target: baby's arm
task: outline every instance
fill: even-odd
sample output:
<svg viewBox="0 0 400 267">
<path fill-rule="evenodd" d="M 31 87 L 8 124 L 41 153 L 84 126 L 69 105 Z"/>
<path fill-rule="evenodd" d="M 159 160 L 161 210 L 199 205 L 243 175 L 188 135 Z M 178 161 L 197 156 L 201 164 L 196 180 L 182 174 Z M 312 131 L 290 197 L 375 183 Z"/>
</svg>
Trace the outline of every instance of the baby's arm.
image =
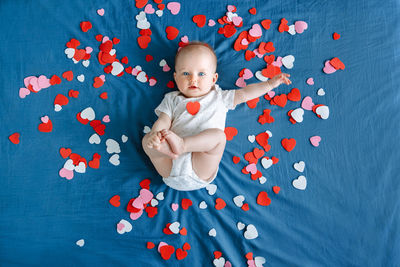
<svg viewBox="0 0 400 267">
<path fill-rule="evenodd" d="M 240 89 L 235 90 L 234 106 L 261 96 L 272 90 L 277 87 L 281 84 L 284 83 L 288 85 L 292 83 L 291 82 L 288 77 L 290 77 L 290 75 L 285 73 L 280 73 L 269 80 L 264 82 L 257 83 L 251 84 L 247 86 Z"/>
<path fill-rule="evenodd" d="M 148 133 L 149 135 L 147 146 L 149 147 L 156 146 L 160 145 L 160 144 L 163 140 L 162 136 L 160 131 L 164 129 L 170 129 L 171 124 L 171 120 L 167 114 L 163 112 L 161 112 L 158 119 L 156 121 L 153 125 L 153 126 L 150 132 Z"/>
</svg>

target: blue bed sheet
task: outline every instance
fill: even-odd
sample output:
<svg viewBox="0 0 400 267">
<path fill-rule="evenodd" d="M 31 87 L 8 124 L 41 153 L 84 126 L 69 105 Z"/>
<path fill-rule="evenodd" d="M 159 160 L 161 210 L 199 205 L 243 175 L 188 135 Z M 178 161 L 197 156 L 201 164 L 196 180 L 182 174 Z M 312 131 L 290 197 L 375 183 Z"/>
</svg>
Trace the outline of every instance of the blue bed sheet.
<svg viewBox="0 0 400 267">
<path fill-rule="evenodd" d="M 400 266 L 400 164 L 399 131 L 400 127 L 399 56 L 400 27 L 398 17 L 400 6 L 399 1 L 260 1 L 199 1 L 179 0 L 181 10 L 174 16 L 165 4 L 162 17 L 154 13 L 146 15 L 152 34 L 147 49 L 140 48 L 137 40 L 140 35 L 136 17 L 144 8 L 135 7 L 135 1 L 58 1 L 17 1 L 1 0 L 0 5 L 0 78 L 0 153 L 0 266 L 212 266 L 216 264 L 214 252 L 219 250 L 227 266 L 252 266 L 245 255 L 251 252 L 253 259 L 265 258 L 264 266 Z M 292 86 L 283 85 L 274 90 L 278 94 L 289 93 L 293 87 L 299 88 L 302 98 L 309 95 L 315 103 L 329 106 L 330 115 L 325 121 L 306 109 L 303 122 L 294 124 L 289 121 L 288 111 L 300 107 L 300 102 L 288 101 L 285 107 L 273 106 L 262 96 L 254 109 L 244 103 L 228 113 L 226 127 L 237 128 L 237 134 L 227 143 L 216 180 L 217 190 L 212 196 L 206 189 L 189 192 L 180 192 L 167 187 L 161 180 L 141 146 L 145 126 L 151 127 L 157 118 L 153 110 L 170 89 L 166 85 L 173 80 L 172 71 L 164 72 L 159 63 L 163 58 L 173 70 L 175 54 L 182 37 L 207 42 L 214 47 L 218 58 L 219 85 L 225 89 L 235 89 L 239 73 L 245 67 L 255 73 L 267 66 L 262 58 L 245 59 L 245 52 L 232 49 L 240 32 L 248 30 L 266 18 L 272 21 L 270 30 L 262 29 L 262 37 L 250 44 L 248 50 L 255 50 L 261 42 L 274 42 L 276 56 L 294 55 L 295 59 L 293 69 L 280 68 L 291 75 Z M 149 76 L 157 79 L 156 85 L 140 81 L 133 75 L 126 72 L 120 77 L 105 72 L 98 59 L 99 43 L 95 37 L 100 34 L 114 40 L 117 59 L 128 58 L 125 68 L 139 66 Z M 259 161 L 257 168 L 267 180 L 262 184 L 241 171 L 249 164 L 244 157 L 246 153 L 262 146 L 248 140 L 249 135 L 257 135 L 267 130 L 273 134 L 268 141 L 272 148 L 264 155 L 278 158 L 279 162 L 265 170 Z M 145 212 L 138 220 L 132 220 L 126 208 L 130 199 L 138 197 L 143 179 L 151 179 L 150 191 L 155 195 L 163 191 L 164 199 L 159 201 L 156 215 L 151 218 Z M 89 162 L 95 153 L 101 156 L 99 168 L 87 167 L 85 173 L 75 171 L 72 179 L 61 178 L 60 173 L 67 159 L 60 155 L 60 148 L 68 148 Z M 235 5 L 244 25 L 229 39 L 218 32 L 223 26 L 217 21 L 226 14 L 228 5 Z M 94 111 L 96 120 L 106 126 L 99 145 L 88 143 L 96 128 L 78 122 L 77 114 L 90 106 Z M 42 75 L 51 78 L 54 74 L 61 78 L 61 83 L 21 97 L 26 92 L 24 81 L 25 77 Z M 78 49 L 92 48 L 89 66 L 84 67 L 82 58 L 76 65 L 65 53 L 66 45 L 73 37 L 81 42 Z M 165 261 L 156 249 L 162 241 L 178 249 L 188 242 L 191 247 L 184 259 L 178 261 L 176 251 Z M 305 21 L 309 26 L 303 33 L 292 35 L 278 30 L 282 18 L 286 18 L 289 26 L 298 21 Z M 329 75 L 323 72 L 325 61 L 338 57 L 345 64 L 345 68 Z M 167 224 L 177 222 L 188 231 L 186 235 L 178 234 L 167 235 L 163 231 Z M 259 237 L 246 240 L 244 231 L 237 228 L 238 222 L 256 227 Z M 261 125 L 257 120 L 264 109 L 270 109 L 275 122 Z M 283 138 L 296 138 L 296 147 L 289 153 L 280 145 Z M 117 226 L 122 218 L 132 224 L 132 230 L 124 234 L 118 234 Z M 121 152 L 107 153 L 106 139 L 113 139 L 119 143 Z M 267 206 L 257 205 L 257 197 L 262 190 L 267 193 L 272 203 Z M 58 93 L 66 96 L 69 102 L 56 112 L 54 102 Z M 250 209 L 246 211 L 235 205 L 232 198 L 242 194 Z M 305 190 L 296 189 L 292 182 L 303 174 L 308 181 Z M 42 132 L 37 129 L 47 116 L 52 123 L 52 132 Z M 168 40 L 165 30 L 169 25 L 180 31 L 176 39 Z M 193 15 L 206 15 L 206 25 L 200 28 L 192 21 Z M 94 78 L 105 75 L 104 85 L 98 88 L 93 87 Z M 304 173 L 300 173 L 293 168 L 293 163 L 305 161 Z M 214 206 L 217 198 L 224 199 L 226 207 L 218 211 Z M 308 139 L 313 136 L 321 136 L 320 146 L 314 147 Z M 108 202 L 115 195 L 120 196 L 120 207 L 115 207 Z M 93 27 L 84 33 L 79 24 L 89 20 Z M 181 204 L 182 199 L 190 199 L 194 204 L 185 211 Z M 66 71 L 73 71 L 73 81 L 67 81 L 62 75 Z M 19 144 L 12 143 L 8 137 L 19 132 Z M 76 98 L 68 95 L 71 89 L 80 93 Z M 156 11 L 160 8 L 156 2 L 148 1 Z M 232 163 L 233 156 L 241 157 L 239 164 Z M 342 36 L 337 41 L 332 38 L 334 31 Z M 317 95 L 318 88 L 324 88 L 325 96 Z M 198 208 L 202 200 L 208 205 L 206 209 Z M 249 13 L 251 7 L 257 8 L 255 16 Z M 307 78 L 313 78 L 314 85 L 306 84 Z M 174 202 L 180 206 L 175 212 L 171 207 Z M 157 246 L 152 249 L 147 248 L 148 241 Z M 247 83 L 260 82 L 254 76 Z M 272 191 L 275 185 L 280 188 L 279 194 Z M 217 236 L 210 236 L 209 231 L 214 228 Z M 100 97 L 102 92 L 107 92 L 107 100 Z M 208 25 L 210 19 L 217 23 L 214 27 Z M 84 240 L 83 247 L 76 244 L 77 240 Z M 77 79 L 82 73 L 85 79 L 81 82 Z M 122 134 L 129 139 L 122 142 Z"/>
</svg>

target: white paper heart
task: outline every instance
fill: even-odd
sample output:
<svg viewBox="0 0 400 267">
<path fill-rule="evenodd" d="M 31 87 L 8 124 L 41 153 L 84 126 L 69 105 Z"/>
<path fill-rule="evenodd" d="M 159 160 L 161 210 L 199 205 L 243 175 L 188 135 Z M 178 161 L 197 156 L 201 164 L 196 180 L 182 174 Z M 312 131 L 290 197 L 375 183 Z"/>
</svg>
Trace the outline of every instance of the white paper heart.
<svg viewBox="0 0 400 267">
<path fill-rule="evenodd" d="M 265 262 L 266 264 L 266 262 L 265 258 L 258 256 L 257 255 L 254 259 L 254 264 L 255 262 L 256 267 L 262 267 Z"/>
<path fill-rule="evenodd" d="M 293 110 L 291 114 L 291 116 L 295 121 L 299 123 L 303 121 L 304 110 L 302 108 L 298 108 L 294 110 Z"/>
<path fill-rule="evenodd" d="M 107 139 L 106 142 L 106 148 L 107 146 L 106 151 L 110 154 L 115 153 L 119 153 L 121 152 L 119 143 L 113 139 Z"/>
<path fill-rule="evenodd" d="M 199 204 L 199 208 L 202 209 L 206 209 L 208 207 L 205 201 L 201 201 Z"/>
<path fill-rule="evenodd" d="M 89 108 L 85 108 L 83 111 L 82 110 L 80 115 L 82 119 L 89 119 L 87 120 L 91 121 L 95 119 L 95 114 L 94 110 L 90 107 L 87 107 Z"/>
<path fill-rule="evenodd" d="M 75 53 L 75 49 L 73 48 L 66 48 L 64 51 L 67 56 L 67 58 L 71 59 L 71 57 L 72 59 Z"/>
<path fill-rule="evenodd" d="M 233 199 L 233 201 L 237 207 L 242 207 L 243 205 L 243 203 L 245 199 L 243 195 L 237 195 L 239 196 L 235 196 Z"/>
<path fill-rule="evenodd" d="M 290 25 L 289 28 L 288 33 L 292 35 L 295 35 L 296 34 L 295 25 L 293 24 L 294 25 Z"/>
<path fill-rule="evenodd" d="M 248 138 L 248 139 L 252 144 L 255 140 L 255 135 L 249 135 Z"/>
<path fill-rule="evenodd" d="M 129 232 L 132 230 L 132 226 L 131 223 L 123 219 L 119 220 L 121 221 L 117 224 L 117 232 L 120 234 L 124 234 L 125 232 Z M 118 224 L 121 224 L 124 226 L 122 227 L 124 228 L 120 229 L 119 230 Z"/>
<path fill-rule="evenodd" d="M 319 88 L 317 92 L 317 95 L 322 96 L 326 95 L 325 94 L 325 92 L 323 88 Z"/>
<path fill-rule="evenodd" d="M 109 158 L 109 162 L 115 166 L 118 166 L 120 163 L 119 158 L 119 154 L 115 154 L 113 155 Z"/>
<path fill-rule="evenodd" d="M 55 104 L 54 109 L 57 113 L 58 112 L 62 110 L 62 106 L 58 104 Z"/>
<path fill-rule="evenodd" d="M 320 115 L 322 119 L 328 119 L 329 117 L 329 107 L 327 106 L 321 106 L 315 109 L 316 113 L 316 114 Z"/>
<path fill-rule="evenodd" d="M 206 190 L 207 190 L 209 195 L 214 195 L 217 189 L 217 185 L 213 184 L 209 184 L 206 186 Z"/>
<path fill-rule="evenodd" d="M 85 243 L 84 239 L 81 239 L 77 241 L 76 244 L 77 245 L 81 247 L 83 247 Z"/>
<path fill-rule="evenodd" d="M 298 179 L 293 180 L 292 185 L 297 189 L 301 190 L 305 190 L 305 189 L 307 185 L 307 181 L 305 176 L 302 175 L 297 178 Z"/>
<path fill-rule="evenodd" d="M 156 195 L 156 199 L 162 201 L 160 200 L 164 200 L 164 192 L 160 192 Z"/>
<path fill-rule="evenodd" d="M 303 161 L 299 161 L 298 163 L 294 163 L 293 167 L 294 167 L 295 170 L 299 172 L 303 172 L 305 167 L 305 162 Z"/>
<path fill-rule="evenodd" d="M 123 72 L 124 68 L 122 64 L 120 62 L 114 61 L 112 64 L 112 69 L 111 74 L 115 76 L 118 75 L 122 72 Z"/>
<path fill-rule="evenodd" d="M 137 80 L 143 83 L 147 82 L 147 80 L 146 73 L 143 71 L 141 71 L 141 73 L 140 71 L 136 77 Z"/>
<path fill-rule="evenodd" d="M 163 14 L 163 10 L 158 10 L 155 12 L 158 17 L 161 17 Z"/>
<path fill-rule="evenodd" d="M 293 55 L 290 55 L 283 57 L 282 60 L 281 59 L 283 65 L 288 69 L 292 69 L 294 65 L 295 57 Z"/>
<path fill-rule="evenodd" d="M 272 159 L 268 159 L 265 157 L 263 157 L 261 161 L 262 166 L 266 169 L 267 169 L 273 165 L 273 163 Z"/>
<path fill-rule="evenodd" d="M 135 16 L 136 20 L 141 21 L 141 20 L 145 20 L 146 18 L 146 13 L 143 11 L 142 11 L 137 15 Z"/>
<path fill-rule="evenodd" d="M 84 60 L 83 62 L 82 60 L 82 64 L 84 67 L 88 67 L 90 63 L 90 60 Z"/>
<path fill-rule="evenodd" d="M 99 135 L 95 133 L 89 138 L 89 143 L 92 144 L 100 144 L 101 140 Z"/>
<path fill-rule="evenodd" d="M 263 82 L 269 80 L 269 78 L 268 78 L 264 76 L 263 76 L 261 71 L 257 71 L 255 74 L 256 78 L 261 81 Z"/>
<path fill-rule="evenodd" d="M 215 259 L 214 258 L 213 263 L 215 267 L 224 267 L 225 263 L 225 259 L 223 257 L 219 257 L 221 258 Z"/>
<path fill-rule="evenodd" d="M 128 138 L 126 135 L 122 135 L 121 138 L 122 142 L 125 143 L 127 142 Z"/>
<path fill-rule="evenodd" d="M 245 224 L 241 223 L 243 222 L 238 222 L 237 225 L 238 230 L 243 230 L 245 228 Z"/>
<path fill-rule="evenodd" d="M 154 207 L 158 205 L 159 203 L 157 199 L 152 199 L 150 203 L 152 207 Z"/>
<path fill-rule="evenodd" d="M 147 134 L 148 133 L 151 131 L 150 127 L 146 126 L 144 126 L 143 133 Z"/>
<path fill-rule="evenodd" d="M 137 25 L 136 25 L 138 29 L 148 29 L 150 28 L 150 24 L 147 20 L 146 18 L 145 20 L 141 20 L 137 21 Z"/>
<path fill-rule="evenodd" d="M 246 231 L 244 233 L 244 237 L 247 239 L 254 239 L 258 237 L 258 233 L 256 227 L 254 225 L 250 224 L 248 226 L 247 224 Z"/>
<path fill-rule="evenodd" d="M 260 184 L 264 184 L 267 180 L 267 178 L 263 176 L 259 178 L 259 180 Z"/>
<path fill-rule="evenodd" d="M 80 74 L 82 75 L 77 76 L 77 80 L 81 82 L 84 82 L 85 78 L 84 74 Z"/>
<path fill-rule="evenodd" d="M 72 159 L 68 159 L 64 164 L 63 168 L 69 170 L 69 171 L 73 171 L 75 167 L 73 163 L 73 160 Z"/>
<path fill-rule="evenodd" d="M 264 131 L 270 136 L 268 137 L 272 137 L 272 132 L 271 132 L 268 130 Z"/>
<path fill-rule="evenodd" d="M 78 165 L 74 167 L 74 171 L 78 172 L 79 173 L 85 173 L 86 171 L 86 166 L 84 162 L 79 162 L 79 164 Z"/>
<path fill-rule="evenodd" d="M 217 236 L 215 235 L 217 234 L 215 229 L 213 228 L 209 231 L 208 235 L 209 233 L 209 236 L 213 237 Z"/>
<path fill-rule="evenodd" d="M 174 234 L 178 234 L 180 230 L 180 223 L 178 222 L 174 222 L 170 224 L 169 228 Z"/>
</svg>

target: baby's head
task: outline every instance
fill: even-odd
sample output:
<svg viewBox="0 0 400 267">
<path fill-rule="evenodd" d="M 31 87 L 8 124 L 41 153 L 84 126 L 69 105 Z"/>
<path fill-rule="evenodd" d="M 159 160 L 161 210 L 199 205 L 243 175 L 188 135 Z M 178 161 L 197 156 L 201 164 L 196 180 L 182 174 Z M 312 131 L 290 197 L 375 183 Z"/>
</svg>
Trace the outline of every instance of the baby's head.
<svg viewBox="0 0 400 267">
<path fill-rule="evenodd" d="M 175 58 L 175 67 L 174 78 L 180 92 L 187 97 L 197 97 L 205 95 L 212 89 L 218 78 L 218 73 L 216 73 L 217 63 L 217 58 L 213 49 L 208 44 L 200 42 L 190 42 L 189 44 L 179 50 Z"/>
</svg>

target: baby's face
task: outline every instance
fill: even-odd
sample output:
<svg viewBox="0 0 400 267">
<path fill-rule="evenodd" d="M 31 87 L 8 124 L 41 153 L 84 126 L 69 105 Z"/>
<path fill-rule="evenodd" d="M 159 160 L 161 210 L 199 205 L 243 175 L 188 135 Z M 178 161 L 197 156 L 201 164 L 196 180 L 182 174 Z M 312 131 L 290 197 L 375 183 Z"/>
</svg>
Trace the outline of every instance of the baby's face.
<svg viewBox="0 0 400 267">
<path fill-rule="evenodd" d="M 179 55 L 175 68 L 174 78 L 180 92 L 187 97 L 199 97 L 207 94 L 212 88 L 218 78 L 218 74 L 214 71 L 216 67 L 215 64 L 215 60 L 211 52 L 206 48 L 201 46 L 193 50 L 187 51 L 183 54 Z"/>
</svg>

